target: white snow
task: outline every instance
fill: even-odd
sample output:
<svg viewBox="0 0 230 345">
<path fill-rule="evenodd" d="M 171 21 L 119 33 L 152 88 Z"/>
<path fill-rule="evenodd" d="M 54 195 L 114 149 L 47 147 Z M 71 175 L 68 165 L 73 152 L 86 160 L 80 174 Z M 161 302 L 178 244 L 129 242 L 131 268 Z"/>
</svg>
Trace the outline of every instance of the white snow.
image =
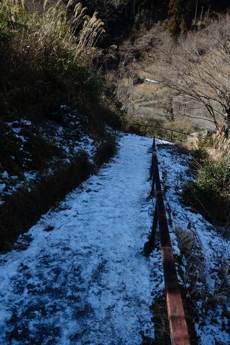
<svg viewBox="0 0 230 345">
<path fill-rule="evenodd" d="M 69 195 L 57 209 L 46 214 L 28 233 L 19 239 L 14 251 L 0 256 L 0 345 L 141 345 L 143 336 L 154 339 L 154 329 L 150 307 L 164 291 L 161 258 L 159 248 L 155 249 L 150 258 L 146 259 L 141 253 L 152 223 L 153 203 L 147 198 L 152 186 L 149 180 L 152 140 L 132 135 L 120 136 L 120 146 L 117 156 L 96 175 L 92 177 Z M 187 173 L 189 160 L 189 156 L 179 153 L 172 144 L 162 141 L 157 141 L 161 175 L 165 188 L 166 204 L 172 224 L 170 228 L 174 254 L 180 255 L 175 229 L 179 228 L 186 232 L 191 227 L 198 238 L 204 261 L 205 288 L 208 295 L 217 293 L 221 283 L 218 274 L 221 263 L 229 258 L 229 250 L 225 239 L 201 216 L 184 207 L 181 201 L 181 191 L 184 183 L 191 178 Z M 209 307 L 206 299 L 194 300 L 197 316 L 195 327 L 199 345 L 228 344 L 227 321 L 220 306 Z M 183 259 L 182 272 L 186 272 L 187 262 Z"/>
<path fill-rule="evenodd" d="M 73 123 L 74 128 L 71 128 L 72 134 L 68 133 L 68 129 L 69 131 L 71 130 L 64 127 L 53 123 L 52 126 L 50 123 L 49 125 L 52 130 L 52 143 L 56 146 L 64 151 L 68 158 L 72 158 L 76 156 L 77 153 L 83 150 L 86 151 L 90 159 L 94 159 L 92 158 L 96 151 L 95 141 L 88 135 L 81 133 L 81 137 L 76 140 L 76 137 L 74 137 L 74 133 L 78 125 L 78 121 L 76 118 Z M 41 132 L 48 142 L 50 139 L 50 133 L 44 134 L 44 130 L 41 128 Z"/>
<path fill-rule="evenodd" d="M 220 269 L 223 264 L 229 262 L 230 257 L 229 244 L 218 232 L 213 226 L 200 215 L 191 211 L 182 204 L 181 197 L 182 188 L 185 182 L 192 179 L 188 174 L 190 156 L 177 151 L 172 145 L 165 145 L 165 142 L 158 141 L 158 156 L 162 178 L 166 193 L 166 198 L 173 222 L 173 226 L 171 230 L 171 238 L 175 254 L 179 252 L 177 241 L 174 230 L 178 227 L 185 232 L 192 228 L 200 244 L 200 248 L 204 261 L 204 270 L 203 275 L 205 279 L 205 284 L 202 288 L 205 294 L 198 301 L 192 300 L 196 305 L 196 311 L 199 321 L 196 322 L 195 327 L 198 338 L 199 345 L 213 345 L 217 344 L 224 345 L 230 343 L 230 337 L 227 328 L 227 316 L 225 316 L 224 309 L 230 308 L 229 302 L 223 304 L 223 306 L 216 304 L 214 308 L 208 305 L 208 296 L 214 298 L 217 293 L 220 293 L 221 287 L 223 282 L 219 276 Z M 195 252 L 190 255 L 196 255 Z M 187 269 L 185 264 L 184 270 Z"/>
<path fill-rule="evenodd" d="M 0 190 L 3 199 L 4 199 L 15 193 L 18 189 L 25 186 L 27 187 L 28 182 L 35 182 L 47 175 L 51 175 L 55 173 L 56 167 L 64 164 L 68 164 L 75 158 L 78 153 L 84 150 L 88 155 L 90 161 L 94 164 L 94 156 L 96 152 L 96 143 L 89 135 L 84 133 L 84 131 L 77 133 L 78 127 L 80 125 L 79 120 L 75 118 L 73 114 L 68 112 L 69 120 L 69 126 L 64 127 L 54 122 L 48 122 L 45 127 L 44 125 L 35 129 L 35 125 L 30 121 L 23 119 L 15 121 L 6 122 L 12 135 L 18 139 L 19 150 L 22 151 L 24 161 L 21 167 L 23 171 L 20 175 L 15 177 L 6 171 L 0 172 Z M 27 164 L 32 161 L 31 153 L 27 150 L 25 145 L 28 141 L 28 137 L 23 135 L 23 131 L 24 129 L 31 126 L 31 133 L 37 134 L 49 143 L 59 148 L 63 155 L 62 160 L 60 157 L 54 156 L 47 164 L 43 171 L 30 171 Z M 62 105 L 60 109 L 67 110 L 68 106 Z M 10 159 L 15 160 L 15 158 L 12 154 Z M 4 203 L 5 199 L 1 202 Z"/>
<path fill-rule="evenodd" d="M 0 183 L 0 192 L 3 192 L 6 186 L 6 184 L 4 183 Z"/>
<path fill-rule="evenodd" d="M 149 173 L 152 141 L 150 139 L 129 135 L 120 137 L 120 148 L 117 157 L 103 168 L 98 175 L 92 177 L 79 188 L 70 194 L 57 210 L 47 214 L 29 231 L 32 241 L 25 251 L 14 250 L 10 253 L 0 256 L 0 344 L 5 345 L 49 345 L 87 344 L 96 345 L 141 345 L 143 335 L 153 337 L 150 306 L 154 298 L 162 288 L 162 274 L 159 270 L 160 255 L 158 250 L 155 256 L 147 260 L 141 253 L 151 225 L 152 202 L 146 200 L 150 189 Z"/>
<path fill-rule="evenodd" d="M 9 177 L 9 175 L 7 171 L 3 171 L 2 175 L 1 173 L 1 178 L 6 179 L 10 178 Z"/>
<path fill-rule="evenodd" d="M 25 181 L 29 182 L 27 181 L 32 181 L 36 179 L 38 175 L 39 174 L 35 171 L 27 171 L 23 173 L 25 174 L 24 175 Z"/>
</svg>

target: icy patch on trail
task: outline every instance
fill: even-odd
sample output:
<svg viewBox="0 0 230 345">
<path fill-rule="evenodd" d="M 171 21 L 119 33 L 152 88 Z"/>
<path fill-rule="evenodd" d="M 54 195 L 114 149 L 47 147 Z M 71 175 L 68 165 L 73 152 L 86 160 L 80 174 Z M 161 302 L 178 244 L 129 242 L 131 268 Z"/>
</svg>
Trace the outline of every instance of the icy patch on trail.
<svg viewBox="0 0 230 345">
<path fill-rule="evenodd" d="M 48 213 L 29 231 L 33 241 L 25 251 L 16 251 L 0 256 L 0 344 L 5 345 L 68 345 L 72 344 L 109 345 L 141 345 L 143 336 L 153 337 L 150 306 L 152 302 L 152 290 L 162 289 L 162 275 L 157 267 L 159 258 L 147 259 L 141 253 L 151 225 L 152 201 L 146 201 L 150 188 L 149 174 L 152 140 L 136 136 L 127 135 L 121 137 L 119 153 L 115 159 L 103 168 L 97 176 L 93 176 L 79 188 L 69 195 L 56 211 Z"/>
<path fill-rule="evenodd" d="M 186 181 L 191 180 L 191 176 L 189 176 L 189 156 L 179 151 L 176 146 L 166 145 L 158 140 L 158 156 L 163 184 L 165 188 L 165 194 L 168 205 L 169 218 L 172 222 L 171 233 L 171 237 L 174 253 L 179 254 L 179 250 L 175 230 L 179 229 L 186 241 L 189 237 L 187 235 L 194 236 L 189 240 L 198 242 L 198 248 L 195 248 L 193 242 L 189 261 L 196 259 L 199 254 L 204 261 L 197 261 L 197 270 L 200 275 L 202 280 L 193 281 L 195 288 L 196 295 L 192 296 L 192 301 L 194 305 L 196 314 L 195 328 L 198 338 L 199 345 L 213 345 L 217 344 L 224 345 L 230 343 L 230 339 L 228 331 L 228 326 L 227 311 L 230 306 L 227 300 L 228 293 L 226 290 L 227 286 L 220 270 L 224 270 L 224 264 L 229 263 L 230 256 L 229 243 L 218 232 L 214 227 L 199 214 L 194 213 L 183 205 L 181 199 L 182 188 Z M 185 275 L 192 273 L 185 270 L 190 268 L 189 263 L 184 262 L 185 266 L 183 267 Z M 185 242 L 186 245 L 190 244 Z"/>
</svg>

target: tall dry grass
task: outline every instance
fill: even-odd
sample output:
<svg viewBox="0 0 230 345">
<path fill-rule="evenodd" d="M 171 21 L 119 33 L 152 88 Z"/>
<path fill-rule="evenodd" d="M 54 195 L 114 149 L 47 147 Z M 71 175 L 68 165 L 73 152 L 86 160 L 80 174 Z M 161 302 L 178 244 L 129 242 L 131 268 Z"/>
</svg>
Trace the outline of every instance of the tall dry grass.
<svg viewBox="0 0 230 345">
<path fill-rule="evenodd" d="M 0 71 L 1 75 L 0 86 L 0 113 L 30 113 L 34 112 L 41 113 L 50 113 L 54 107 L 63 102 L 74 105 L 98 104 L 102 88 L 102 84 L 99 76 L 93 68 L 93 60 L 97 51 L 96 45 L 104 31 L 103 22 L 98 18 L 96 12 L 91 16 L 87 15 L 87 10 L 78 0 L 70 0 L 65 4 L 61 1 L 51 1 L 1 0 L 0 5 L 0 46 L 1 56 Z"/>
<path fill-rule="evenodd" d="M 21 49 L 29 49 L 36 56 L 49 52 L 57 55 L 64 51 L 70 55 L 74 62 L 82 55 L 92 56 L 92 51 L 98 40 L 105 30 L 103 22 L 98 18 L 95 12 L 91 17 L 86 14 L 87 10 L 79 1 L 73 0 L 69 0 L 66 5 L 61 1 L 57 1 L 56 3 L 45 0 L 38 5 L 38 1 L 31 1 L 28 6 L 26 0 L 2 0 L 0 4 L 0 14 L 3 21 L 8 24 L 8 29 L 17 32 L 18 49 L 21 44 Z"/>
</svg>

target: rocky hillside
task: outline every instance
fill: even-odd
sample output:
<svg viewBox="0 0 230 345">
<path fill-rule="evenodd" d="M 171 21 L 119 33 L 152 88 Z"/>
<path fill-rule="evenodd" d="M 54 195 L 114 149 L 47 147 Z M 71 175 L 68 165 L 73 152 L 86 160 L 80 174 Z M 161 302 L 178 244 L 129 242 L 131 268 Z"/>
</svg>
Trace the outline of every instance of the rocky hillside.
<svg viewBox="0 0 230 345">
<path fill-rule="evenodd" d="M 228 51 L 229 39 L 229 16 L 223 15 L 216 19 L 209 18 L 205 27 L 197 31 L 189 32 L 186 36 L 182 36 L 175 41 L 165 29 L 165 25 L 161 23 L 153 25 L 151 29 L 147 31 L 143 26 L 140 31 L 133 33 L 132 38 L 125 40 L 119 48 L 120 62 L 117 74 L 109 73 L 107 79 L 114 85 L 115 93 L 127 115 L 128 122 L 134 127 L 142 125 L 143 129 L 147 126 L 150 132 L 152 127 L 166 128 L 173 129 L 189 133 L 198 129 L 207 130 L 214 130 L 224 125 L 228 127 L 227 115 L 229 111 L 228 91 L 229 87 L 229 55 Z"/>
</svg>

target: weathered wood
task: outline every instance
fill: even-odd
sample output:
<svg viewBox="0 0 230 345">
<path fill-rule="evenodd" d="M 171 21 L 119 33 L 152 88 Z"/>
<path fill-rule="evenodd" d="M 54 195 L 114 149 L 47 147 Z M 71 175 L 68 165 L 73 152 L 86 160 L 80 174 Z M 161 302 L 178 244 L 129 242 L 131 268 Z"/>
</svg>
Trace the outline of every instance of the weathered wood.
<svg viewBox="0 0 230 345">
<path fill-rule="evenodd" d="M 170 336 L 172 345 L 191 345 L 186 318 L 180 289 L 177 277 L 175 262 L 173 255 L 169 232 L 168 223 L 165 207 L 159 172 L 157 155 L 155 139 L 154 138 L 153 145 L 152 172 L 153 182 L 153 192 L 155 192 L 157 203 L 157 215 L 159 224 L 162 258 L 163 262 L 164 276 L 166 292 L 166 299 L 167 309 L 170 331 Z M 156 222 L 154 218 L 153 222 Z"/>
</svg>

